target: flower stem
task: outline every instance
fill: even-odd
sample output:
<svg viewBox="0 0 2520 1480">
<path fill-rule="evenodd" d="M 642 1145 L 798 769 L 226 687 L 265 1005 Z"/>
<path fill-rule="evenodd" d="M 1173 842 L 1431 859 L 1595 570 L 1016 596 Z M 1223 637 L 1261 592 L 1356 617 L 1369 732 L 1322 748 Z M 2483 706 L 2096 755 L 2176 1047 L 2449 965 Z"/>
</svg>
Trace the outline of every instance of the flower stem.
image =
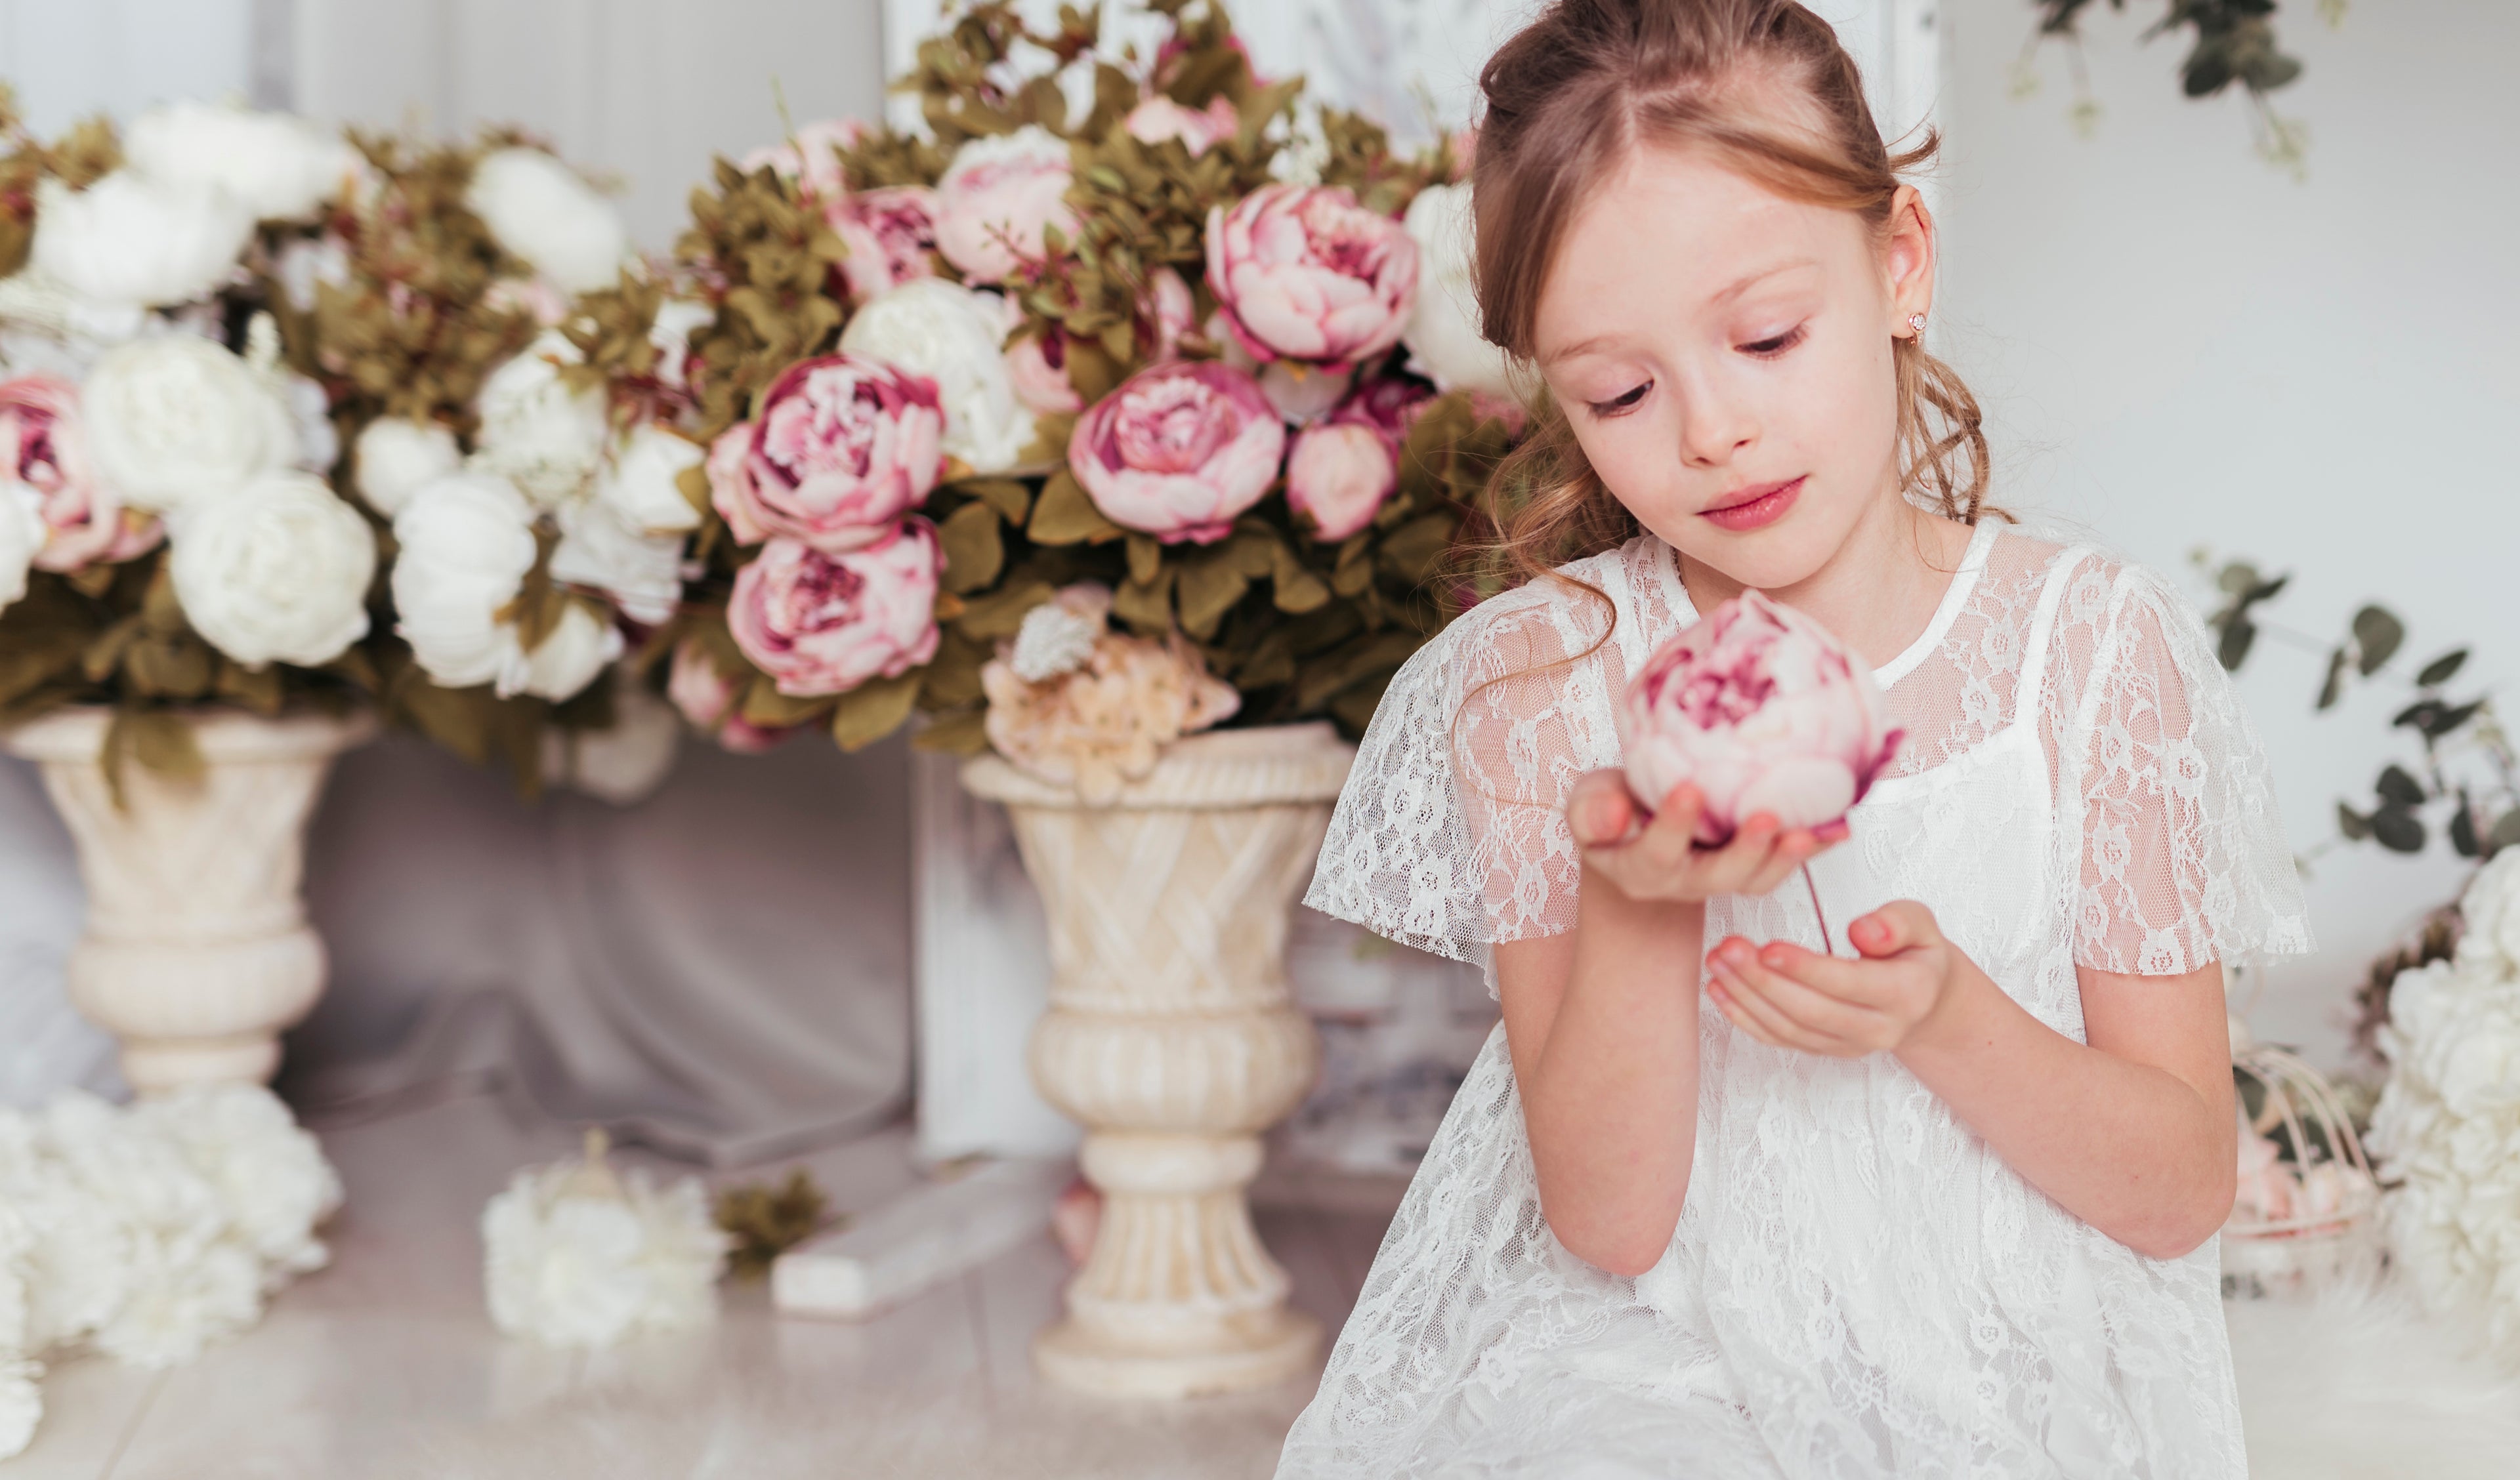
<svg viewBox="0 0 2520 1480">
<path fill-rule="evenodd" d="M 1825 917 L 1817 888 L 1806 862 L 1799 868 L 1807 886 L 1821 932 L 1824 954 L 1834 956 L 1834 950 Z"/>
</svg>

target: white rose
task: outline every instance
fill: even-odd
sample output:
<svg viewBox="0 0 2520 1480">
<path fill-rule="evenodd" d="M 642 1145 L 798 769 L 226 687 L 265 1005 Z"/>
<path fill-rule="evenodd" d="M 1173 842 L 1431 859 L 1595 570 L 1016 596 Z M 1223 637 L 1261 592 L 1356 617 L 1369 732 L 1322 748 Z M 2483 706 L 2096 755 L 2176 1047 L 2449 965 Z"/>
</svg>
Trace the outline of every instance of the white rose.
<svg viewBox="0 0 2520 1480">
<path fill-rule="evenodd" d="M 184 101 L 145 110 L 131 124 L 122 145 L 130 167 L 164 185 L 218 189 L 261 219 L 300 218 L 312 212 L 358 171 L 359 157 L 340 136 L 288 113 L 255 112 L 227 105 Z"/>
<path fill-rule="evenodd" d="M 530 651 L 524 650 L 514 625 L 503 626 L 501 668 L 495 680 L 496 693 L 503 698 L 521 692 L 557 702 L 570 698 L 591 685 L 625 649 L 618 628 L 594 616 L 583 605 L 568 605 L 559 624 Z"/>
<path fill-rule="evenodd" d="M 561 379 L 561 365 L 579 363 L 580 355 L 563 336 L 547 332 L 492 374 L 483 384 L 478 403 L 480 422 L 475 462 L 481 469 L 512 481 L 537 508 L 552 508 L 580 493 L 601 463 L 608 432 L 602 388 L 570 389 Z"/>
<path fill-rule="evenodd" d="M 370 630 L 366 600 L 377 560 L 376 540 L 366 520 L 312 473 L 284 471 L 271 472 L 189 511 L 173 529 L 171 570 L 176 596 L 196 632 L 232 659 L 254 667 L 276 661 L 315 667 L 336 657 Z"/>
<path fill-rule="evenodd" d="M 100 471 L 122 494 L 128 507 L 168 514 L 297 460 L 297 433 L 292 414 L 268 380 L 222 346 L 190 335 L 170 334 L 120 344 L 101 355 L 80 390 L 90 449 Z"/>
<path fill-rule="evenodd" d="M 457 471 L 463 459 L 453 434 L 443 426 L 388 417 L 375 421 L 361 431 L 355 443 L 356 488 L 371 508 L 388 518 L 396 516 L 420 488 Z"/>
<path fill-rule="evenodd" d="M 1467 184 L 1436 184 L 1423 189 L 1413 201 L 1404 218 L 1405 229 L 1419 247 L 1419 291 L 1402 339 L 1411 352 L 1410 367 L 1446 390 L 1476 390 L 1503 397 L 1516 395 L 1505 350 L 1482 337 L 1472 278 L 1471 193 Z"/>
<path fill-rule="evenodd" d="M 253 231 L 251 210 L 214 189 L 169 185 L 119 169 L 75 193 L 49 177 L 37 183 L 37 214 L 29 265 L 78 298 L 111 305 L 149 306 L 182 303 L 207 294 L 232 273 Z"/>
<path fill-rule="evenodd" d="M 682 473 L 702 462 L 706 453 L 698 444 L 651 423 L 635 427 L 615 445 L 609 464 L 598 475 L 594 497 L 631 530 L 652 534 L 684 532 L 698 527 L 700 514 L 679 486 Z"/>
<path fill-rule="evenodd" d="M 413 492 L 392 525 L 399 549 L 390 578 L 400 636 L 411 646 L 416 662 L 439 685 L 464 689 L 495 680 L 515 644 L 513 629 L 499 620 L 498 612 L 513 601 L 537 556 L 532 510 L 510 482 L 480 473 L 459 471 Z"/>
<path fill-rule="evenodd" d="M 31 561 L 44 547 L 50 531 L 41 510 L 41 497 L 33 487 L 13 478 L 0 481 L 0 611 L 25 596 Z"/>
<path fill-rule="evenodd" d="M 467 204 L 480 216 L 503 248 L 525 261 L 571 294 L 613 286 L 629 248 L 628 235 L 617 210 L 564 163 L 544 151 L 518 147 L 496 151 L 479 161 L 467 194 Z"/>
<path fill-rule="evenodd" d="M 842 351 L 884 362 L 936 381 L 945 418 L 942 449 L 977 472 L 1001 471 L 1013 466 L 1035 435 L 1035 415 L 1016 398 L 1002 350 L 1007 327 L 1005 299 L 939 278 L 916 278 L 875 298 L 850 321 L 838 343 Z"/>
<path fill-rule="evenodd" d="M 550 572 L 554 580 L 606 592 L 631 619 L 652 625 L 667 620 L 681 601 L 682 534 L 647 535 L 625 523 L 614 510 L 602 502 L 564 505 L 557 514 L 562 534 L 551 558 Z"/>
</svg>

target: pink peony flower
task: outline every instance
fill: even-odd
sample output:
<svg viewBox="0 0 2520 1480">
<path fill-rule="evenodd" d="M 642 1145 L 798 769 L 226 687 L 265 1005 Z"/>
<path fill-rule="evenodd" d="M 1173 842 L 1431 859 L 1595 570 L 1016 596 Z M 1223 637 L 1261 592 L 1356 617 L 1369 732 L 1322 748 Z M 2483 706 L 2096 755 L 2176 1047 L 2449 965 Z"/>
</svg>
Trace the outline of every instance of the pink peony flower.
<svg viewBox="0 0 2520 1480">
<path fill-rule="evenodd" d="M 826 216 L 848 251 L 840 267 L 852 296 L 864 303 L 906 282 L 933 275 L 932 255 L 937 244 L 937 197 L 926 187 L 907 186 L 873 190 L 834 200 Z"/>
<path fill-rule="evenodd" d="M 941 471 L 943 417 L 934 381 L 846 353 L 800 361 L 784 372 L 761 397 L 755 417 L 721 433 L 708 455 L 707 471 L 713 503 L 742 544 L 784 534 L 831 554 L 867 545 L 888 534 L 893 519 L 917 506 L 935 485 Z"/>
<path fill-rule="evenodd" d="M 1158 267 L 1150 274 L 1140 306 L 1141 321 L 1150 331 L 1154 349 L 1148 358 L 1151 364 L 1176 358 L 1180 339 L 1192 330 L 1195 317 L 1195 303 L 1192 292 L 1177 271 L 1168 267 Z"/>
<path fill-rule="evenodd" d="M 729 628 L 739 649 L 788 695 L 808 696 L 844 693 L 874 678 L 897 676 L 930 659 L 940 640 L 932 613 L 942 562 L 937 535 L 926 519 L 904 518 L 875 544 L 831 555 L 798 540 L 775 537 L 737 575 L 728 609 Z"/>
<path fill-rule="evenodd" d="M 1243 348 L 1259 361 L 1282 358 L 1328 364 L 1352 364 L 1387 350 L 1397 341 L 1414 306 L 1418 275 L 1418 248 L 1400 222 L 1364 209 L 1343 187 L 1278 184 L 1260 188 L 1229 209 L 1212 207 L 1207 225 L 1207 280 L 1223 308 L 1227 329 Z"/>
<path fill-rule="evenodd" d="M 865 137 L 866 125 L 854 119 L 827 119 L 800 124 L 791 140 L 748 152 L 738 163 L 747 175 L 767 165 L 786 178 L 797 181 L 803 194 L 830 202 L 841 199 L 846 189 L 840 151 L 855 147 Z"/>
<path fill-rule="evenodd" d="M 1192 110 L 1159 93 L 1136 105 L 1122 123 L 1129 135 L 1150 146 L 1172 138 L 1180 140 L 1193 158 L 1220 141 L 1233 138 L 1238 130 L 1240 118 L 1231 100 L 1222 95 L 1212 98 L 1204 110 Z"/>
<path fill-rule="evenodd" d="M 37 568 L 68 574 L 97 562 L 119 563 L 158 546 L 163 535 L 158 518 L 127 509 L 95 469 L 87 451 L 75 384 L 54 376 L 30 375 L 0 382 L 0 455 L 8 459 L 4 475 L 32 489 L 48 535 L 30 562 Z"/>
<path fill-rule="evenodd" d="M 1399 454 L 1409 427 L 1429 396 L 1423 385 L 1396 377 L 1384 377 L 1355 388 L 1324 421 L 1303 427 L 1296 435 L 1287 465 L 1287 498 L 1291 509 L 1312 518 L 1315 539 L 1335 542 L 1366 528 L 1396 487 Z"/>
<path fill-rule="evenodd" d="M 722 747 L 732 752 L 749 754 L 765 752 L 792 736 L 798 727 L 763 728 L 743 719 L 736 702 L 740 695 L 737 683 L 724 674 L 699 641 L 686 638 L 673 651 L 667 686 L 667 698 L 694 727 L 711 735 Z"/>
<path fill-rule="evenodd" d="M 1230 532 L 1235 517 L 1264 497 L 1277 476 L 1285 442 L 1284 426 L 1249 375 L 1216 361 L 1177 361 L 1142 370 L 1086 412 L 1075 426 L 1068 451 L 1069 466 L 1101 511 L 1115 523 L 1172 542 L 1213 543 Z"/>
<path fill-rule="evenodd" d="M 1845 816 L 1895 753 L 1902 733 L 1885 725 L 1880 697 L 1868 670 L 1820 623 L 1752 590 L 1725 604 L 1655 651 L 1629 685 L 1617 713 L 1630 788 L 1649 807 L 1657 807 L 1682 782 L 1694 783 L 1705 798 L 1696 837 L 1709 846 L 1729 841 L 1740 820 L 1765 811 L 1786 828 L 1817 828 Z"/>
<path fill-rule="evenodd" d="M 1016 398 L 1036 414 L 1053 415 L 1081 411 L 1083 402 L 1071 383 L 1065 370 L 1066 338 L 1059 331 L 1052 330 L 1018 340 L 1005 352 L 1009 376 Z"/>
<path fill-rule="evenodd" d="M 1055 225 L 1072 241 L 1077 219 L 1063 201 L 1072 177 L 1068 143 L 1036 124 L 1008 134 L 972 139 L 961 148 L 937 184 L 936 241 L 941 253 L 973 285 L 999 283 L 1014 272 L 1021 261 L 1042 257 L 1046 229 Z"/>
</svg>

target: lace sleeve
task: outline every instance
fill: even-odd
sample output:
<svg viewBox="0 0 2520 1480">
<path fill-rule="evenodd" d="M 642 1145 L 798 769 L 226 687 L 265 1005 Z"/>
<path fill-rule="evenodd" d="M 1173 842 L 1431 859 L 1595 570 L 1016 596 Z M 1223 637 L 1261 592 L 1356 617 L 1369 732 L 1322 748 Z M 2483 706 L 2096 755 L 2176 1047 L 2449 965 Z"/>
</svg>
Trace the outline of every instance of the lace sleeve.
<svg viewBox="0 0 2520 1480">
<path fill-rule="evenodd" d="M 1462 617 L 1403 666 L 1376 710 L 1331 822 L 1306 904 L 1416 948 L 1466 962 L 1483 962 L 1487 945 L 1571 929 L 1579 870 L 1561 809 L 1576 777 L 1620 761 L 1610 702 L 1621 673 L 1603 604 L 1558 582 L 1543 582 L 1493 600 Z"/>
<path fill-rule="evenodd" d="M 2192 608 L 2156 574 L 2133 565 L 2085 573 L 2073 589 L 2084 619 L 2064 625 L 2068 648 L 2083 648 L 2079 695 L 2061 752 L 2072 780 L 2064 804 L 2081 812 L 2081 867 L 2076 888 L 2076 961 L 2087 967 L 2122 973 L 2176 974 L 2254 951 L 2287 954 L 2311 950 L 2297 870 L 2278 817 L 2262 746 Z"/>
</svg>

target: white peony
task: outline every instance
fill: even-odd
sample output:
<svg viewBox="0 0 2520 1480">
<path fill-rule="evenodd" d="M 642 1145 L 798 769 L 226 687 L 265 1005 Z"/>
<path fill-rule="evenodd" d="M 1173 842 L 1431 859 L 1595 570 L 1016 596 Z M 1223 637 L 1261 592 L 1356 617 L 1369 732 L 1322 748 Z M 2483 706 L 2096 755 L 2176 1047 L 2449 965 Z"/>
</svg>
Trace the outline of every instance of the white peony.
<svg viewBox="0 0 2520 1480">
<path fill-rule="evenodd" d="M 1437 184 L 1420 191 L 1407 210 L 1403 225 L 1419 248 L 1420 290 L 1401 339 L 1411 352 L 1410 368 L 1435 381 L 1444 390 L 1471 390 L 1508 398 L 1516 395 L 1505 350 L 1482 337 L 1472 275 L 1471 191 L 1467 184 Z"/>
<path fill-rule="evenodd" d="M 139 307 L 178 304 L 201 297 L 222 284 L 235 269 L 256 224 L 249 208 L 213 189 L 168 185 L 128 170 L 116 170 L 76 193 L 49 177 L 36 183 L 37 214 L 29 260 L 31 268 L 81 299 L 100 304 Z"/>
<path fill-rule="evenodd" d="M 399 549 L 390 579 L 399 634 L 411 647 L 417 663 L 439 685 L 460 689 L 495 681 L 515 644 L 513 632 L 497 615 L 515 597 L 537 558 L 533 510 L 507 480 L 475 472 L 458 472 L 417 489 L 394 518 L 393 529 Z"/>
<path fill-rule="evenodd" d="M 636 427 L 615 444 L 610 459 L 597 476 L 594 499 L 630 529 L 649 534 L 680 533 L 698 527 L 700 513 L 680 487 L 681 474 L 702 463 L 706 454 L 700 446 L 652 423 Z"/>
<path fill-rule="evenodd" d="M 367 521 L 320 478 L 301 471 L 270 472 L 221 497 L 194 506 L 172 528 L 171 570 L 176 596 L 195 631 L 232 659 L 256 668 L 277 660 L 308 667 L 330 662 L 370 630 L 366 600 L 377 560 L 376 540 Z"/>
<path fill-rule="evenodd" d="M 467 204 L 480 216 L 502 247 L 523 260 L 567 292 L 576 293 L 613 286 L 631 247 L 626 228 L 614 207 L 562 161 L 542 150 L 518 147 L 496 151 L 478 161 L 467 197 Z"/>
<path fill-rule="evenodd" d="M 551 509 L 582 492 L 600 466 L 608 436 L 605 404 L 601 387 L 573 390 L 562 380 L 561 367 L 581 360 L 575 346 L 558 333 L 546 333 L 490 375 L 477 399 L 480 426 L 476 440 L 475 467 L 509 480 L 538 508 Z"/>
<path fill-rule="evenodd" d="M 219 1197 L 234 1235 L 280 1278 L 323 1268 L 330 1254 L 314 1232 L 340 1207 L 343 1188 L 313 1136 L 296 1124 L 284 1103 L 259 1086 L 228 1084 L 187 1088 L 134 1104 L 128 1113 L 181 1148 Z"/>
<path fill-rule="evenodd" d="M 649 336 L 658 355 L 654 374 L 660 382 L 679 390 L 687 387 L 690 335 L 714 321 L 717 311 L 702 301 L 686 298 L 669 298 L 659 304 Z"/>
<path fill-rule="evenodd" d="M 891 289 L 862 308 L 842 333 L 839 349 L 927 377 L 936 383 L 945 417 L 942 450 L 976 471 L 991 472 L 1011 469 L 1035 436 L 1035 417 L 1016 397 L 1002 348 L 1009 326 L 1005 299 L 938 277 L 918 278 Z"/>
<path fill-rule="evenodd" d="M 457 471 L 463 458 L 452 432 L 441 425 L 417 423 L 393 416 L 374 421 L 361 431 L 354 444 L 356 489 L 370 507 L 389 519 L 398 515 L 420 488 Z"/>
<path fill-rule="evenodd" d="M 269 381 L 221 345 L 191 335 L 171 334 L 122 343 L 101 355 L 80 390 L 89 445 L 99 471 L 119 490 L 129 508 L 170 514 L 298 460 L 298 435 L 291 411 Z"/>
<path fill-rule="evenodd" d="M 2386 1198 L 2386 1219 L 2396 1262 L 2435 1311 L 2474 1316 L 2506 1358 L 2520 1364 L 2520 954 L 2510 950 L 2520 918 L 2520 850 L 2507 850 L 2479 873 L 2460 902 L 2466 928 L 2455 958 L 2400 973 L 2391 989 L 2389 1021 L 2378 1037 L 2392 1071 L 2374 1112 L 2369 1140 L 2384 1179 L 2402 1184 Z"/>
<path fill-rule="evenodd" d="M 637 1333 L 689 1328 L 712 1321 L 727 1240 L 710 1217 L 707 1198 L 698 1179 L 687 1177 L 658 1189 L 641 1168 L 618 1175 L 606 1160 L 600 1136 L 591 1138 L 587 1158 L 522 1170 L 485 1207 L 482 1218 L 487 1304 L 499 1329 L 554 1346 L 602 1347 Z"/>
<path fill-rule="evenodd" d="M 41 496 L 29 485 L 12 478 L 0 481 L 0 611 L 25 596 L 31 561 L 43 548 L 51 531 L 42 514 Z"/>
<path fill-rule="evenodd" d="M 619 629 L 590 612 L 583 605 L 568 604 L 560 622 L 529 651 L 523 649 L 516 627 L 503 625 L 500 668 L 494 679 L 495 692 L 503 697 L 521 693 L 560 702 L 574 696 L 591 685 L 625 649 Z"/>
<path fill-rule="evenodd" d="M 557 515 L 562 535 L 552 555 L 550 572 L 554 580 L 608 593 L 630 619 L 654 626 L 670 617 L 681 600 L 682 534 L 647 535 L 627 525 L 612 507 L 598 501 L 564 506 Z"/>
<path fill-rule="evenodd" d="M 312 213 L 355 175 L 361 163 L 355 151 L 336 133 L 289 113 L 257 112 L 222 104 L 183 102 L 150 108 L 132 121 L 122 144 L 129 166 L 164 186 L 217 189 L 260 219 L 298 218 Z"/>
</svg>

